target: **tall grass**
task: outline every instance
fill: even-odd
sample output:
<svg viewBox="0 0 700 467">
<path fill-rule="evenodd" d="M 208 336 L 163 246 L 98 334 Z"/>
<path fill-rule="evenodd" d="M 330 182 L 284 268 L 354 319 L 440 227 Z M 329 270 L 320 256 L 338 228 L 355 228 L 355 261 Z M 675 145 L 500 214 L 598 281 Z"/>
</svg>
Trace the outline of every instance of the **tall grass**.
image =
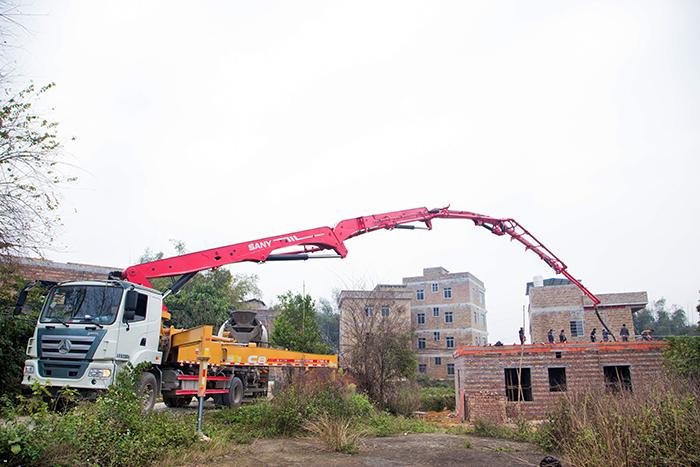
<svg viewBox="0 0 700 467">
<path fill-rule="evenodd" d="M 627 391 L 610 392 L 603 389 L 589 389 L 585 391 L 567 393 L 551 411 L 548 432 L 555 450 L 565 455 L 573 465 L 585 466 L 648 466 L 653 465 L 676 466 L 700 465 L 700 444 L 697 437 L 700 432 L 700 388 L 698 384 L 681 378 L 661 380 L 652 385 L 635 389 L 634 394 Z"/>
</svg>

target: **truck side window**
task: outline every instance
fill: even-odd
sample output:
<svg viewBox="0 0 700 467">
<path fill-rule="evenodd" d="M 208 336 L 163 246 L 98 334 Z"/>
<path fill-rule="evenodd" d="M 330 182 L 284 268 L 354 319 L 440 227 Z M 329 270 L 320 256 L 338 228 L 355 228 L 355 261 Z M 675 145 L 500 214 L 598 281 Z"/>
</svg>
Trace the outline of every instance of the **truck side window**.
<svg viewBox="0 0 700 467">
<path fill-rule="evenodd" d="M 148 296 L 144 294 L 139 293 L 138 296 L 137 307 L 135 313 L 135 322 L 142 321 L 146 319 L 146 315 Z"/>
</svg>

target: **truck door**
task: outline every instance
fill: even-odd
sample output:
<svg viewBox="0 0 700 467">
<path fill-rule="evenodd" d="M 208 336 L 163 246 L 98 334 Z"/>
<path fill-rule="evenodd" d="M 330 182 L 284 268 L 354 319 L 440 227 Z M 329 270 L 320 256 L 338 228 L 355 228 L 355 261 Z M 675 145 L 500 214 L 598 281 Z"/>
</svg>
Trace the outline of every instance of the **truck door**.
<svg viewBox="0 0 700 467">
<path fill-rule="evenodd" d="M 126 299 L 125 314 L 121 324 L 116 356 L 117 360 L 129 361 L 135 366 L 144 361 L 155 363 L 161 363 L 158 347 L 160 336 L 160 300 L 145 293 L 132 290 L 126 294 L 136 294 L 135 305 L 133 312 L 133 318 L 127 310 L 129 299 Z"/>
</svg>

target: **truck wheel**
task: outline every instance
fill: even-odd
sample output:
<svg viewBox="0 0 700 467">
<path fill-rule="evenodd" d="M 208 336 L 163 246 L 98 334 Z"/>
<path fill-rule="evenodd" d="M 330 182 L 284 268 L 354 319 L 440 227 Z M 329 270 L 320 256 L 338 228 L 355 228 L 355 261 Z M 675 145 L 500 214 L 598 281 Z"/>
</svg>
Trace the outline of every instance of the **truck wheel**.
<svg viewBox="0 0 700 467">
<path fill-rule="evenodd" d="M 236 408 L 240 406 L 242 402 L 244 391 L 242 382 L 237 376 L 232 376 L 229 381 L 229 389 L 227 394 L 223 394 L 223 404 L 229 407 Z"/>
<path fill-rule="evenodd" d="M 192 400 L 192 396 L 177 397 L 173 397 L 163 396 L 163 401 L 166 406 L 172 408 L 182 408 L 188 406 Z"/>
<path fill-rule="evenodd" d="M 137 395 L 141 403 L 141 407 L 144 412 L 151 412 L 155 404 L 158 393 L 157 382 L 155 376 L 151 373 L 144 373 L 141 378 L 137 391 Z"/>
</svg>

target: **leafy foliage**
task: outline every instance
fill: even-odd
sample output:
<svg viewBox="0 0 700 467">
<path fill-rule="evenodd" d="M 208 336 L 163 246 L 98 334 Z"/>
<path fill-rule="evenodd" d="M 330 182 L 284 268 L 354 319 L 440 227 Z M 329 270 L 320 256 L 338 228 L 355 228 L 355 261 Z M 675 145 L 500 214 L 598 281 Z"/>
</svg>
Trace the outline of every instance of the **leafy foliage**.
<svg viewBox="0 0 700 467">
<path fill-rule="evenodd" d="M 332 352 L 335 354 L 339 353 L 339 338 L 340 316 L 339 312 L 333 309 L 333 307 L 329 301 L 321 297 L 318 304 L 318 309 L 316 313 L 316 320 L 324 341 L 330 346 Z"/>
<path fill-rule="evenodd" d="M 693 378 L 700 381 L 700 337 L 672 337 L 668 339 L 668 346 L 664 351 L 664 362 L 667 368 L 676 374 L 686 377 Z"/>
<path fill-rule="evenodd" d="M 52 243 L 54 228 L 61 223 L 57 211 L 59 203 L 58 187 L 77 179 L 65 175 L 59 170 L 62 146 L 57 131 L 57 123 L 48 121 L 35 113 L 32 107 L 43 94 L 53 87 L 53 83 L 36 90 L 33 84 L 18 94 L 0 103 L 0 255 L 5 256 L 26 254 L 30 251 L 40 255 L 45 246 Z"/>
<path fill-rule="evenodd" d="M 688 324 L 685 310 L 677 305 L 672 305 L 669 310 L 665 298 L 661 298 L 643 309 L 635 313 L 633 317 L 634 327 L 638 334 L 647 329 L 654 329 L 654 338 L 663 338 L 671 336 L 698 335 L 695 327 Z"/>
<path fill-rule="evenodd" d="M 134 369 L 129 367 L 117 373 L 117 381 L 106 394 L 94 403 L 84 403 L 62 415 L 53 414 L 34 417 L 31 431 L 27 424 L 14 420 L 0 428 L 0 456 L 8 460 L 9 465 L 45 465 L 66 466 L 79 465 L 102 466 L 146 466 L 171 456 L 195 443 L 198 439 L 194 429 L 196 421 L 191 417 L 179 417 L 164 413 L 143 414 L 135 389 L 141 374 L 140 368 Z"/>
<path fill-rule="evenodd" d="M 16 303 L 18 294 L 26 282 L 21 276 L 15 273 L 16 267 L 10 264 L 0 264 L 0 395 L 11 399 L 20 392 L 23 368 L 26 357 L 25 352 L 28 340 L 33 335 L 35 323 L 39 313 L 46 291 L 38 287 L 31 290 L 21 316 L 15 317 L 12 313 Z"/>
<path fill-rule="evenodd" d="M 290 291 L 277 297 L 280 303 L 277 307 L 283 311 L 275 318 L 273 331 L 270 337 L 270 343 L 274 346 L 278 346 L 293 351 L 321 354 L 328 354 L 331 350 L 329 345 L 324 342 L 316 320 L 315 303 L 309 295 L 294 294 Z"/>
<path fill-rule="evenodd" d="M 229 318 L 228 309 L 245 309 L 246 305 L 245 301 L 247 297 L 261 294 L 258 284 L 258 276 L 241 274 L 232 275 L 228 269 L 218 268 L 198 274 L 183 287 L 178 294 L 172 294 L 165 298 L 165 303 L 172 317 L 170 323 L 177 328 L 189 328 L 201 325 L 212 325 L 216 328 Z M 176 282 L 177 277 L 151 279 L 151 284 L 154 288 L 163 292 Z M 139 259 L 140 263 L 163 259 L 163 252 L 154 253 L 147 249 Z M 187 253 L 184 242 L 176 241 L 175 247 L 179 255 Z"/>
</svg>

